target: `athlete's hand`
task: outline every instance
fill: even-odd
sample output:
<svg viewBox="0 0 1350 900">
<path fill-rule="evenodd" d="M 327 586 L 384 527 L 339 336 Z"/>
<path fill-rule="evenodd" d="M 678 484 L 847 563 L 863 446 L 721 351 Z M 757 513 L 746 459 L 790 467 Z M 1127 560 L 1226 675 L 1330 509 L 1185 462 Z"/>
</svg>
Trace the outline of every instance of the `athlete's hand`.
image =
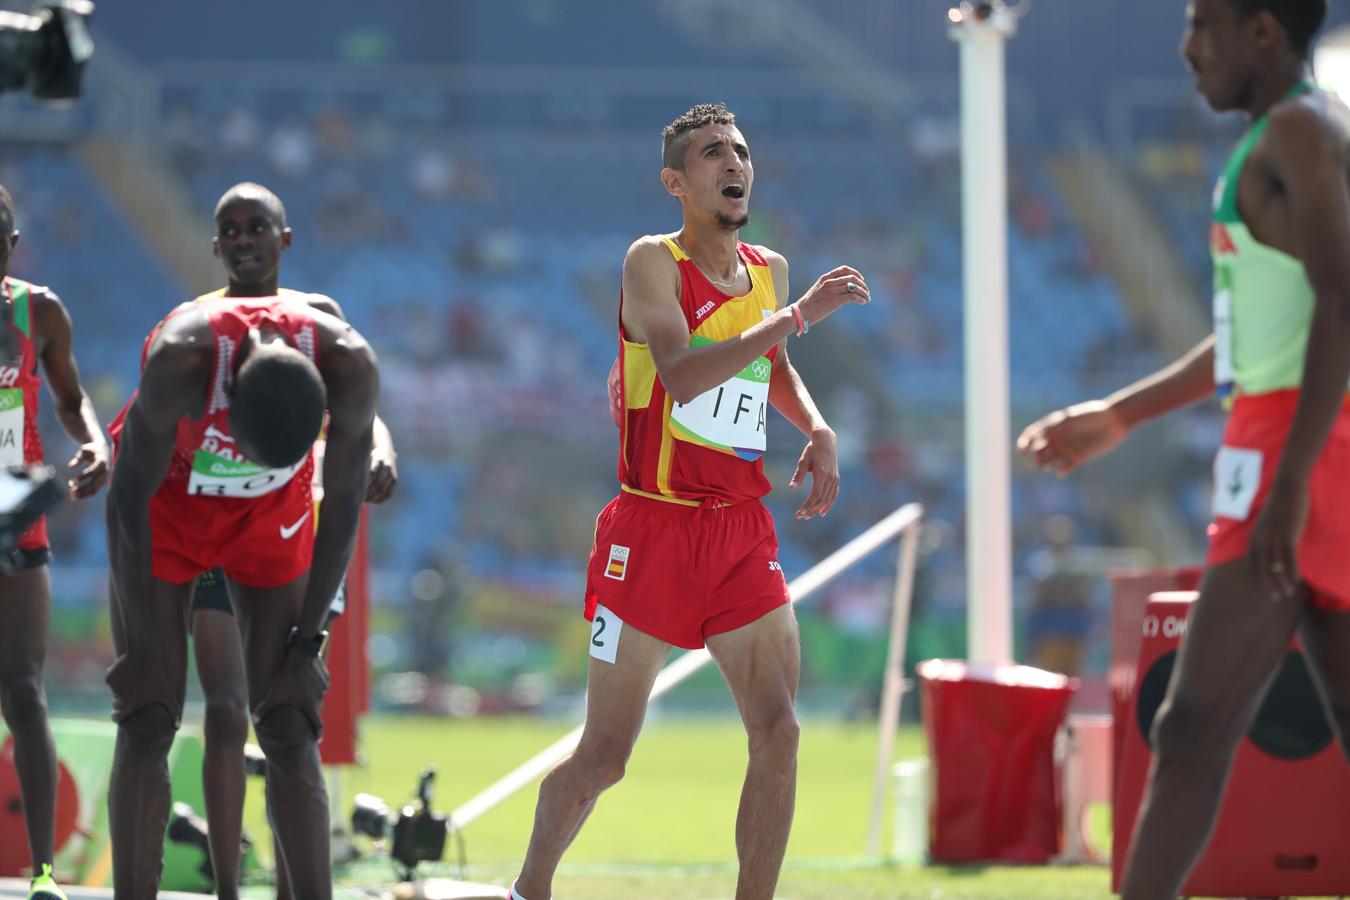
<svg viewBox="0 0 1350 900">
<path fill-rule="evenodd" d="M 857 270 L 847 266 L 841 266 L 819 277 L 798 302 L 798 309 L 810 324 L 814 325 L 848 303 L 864 304 L 870 302 L 870 293 L 864 278 Z"/>
<path fill-rule="evenodd" d="M 1051 413 L 1024 429 L 1017 442 L 1017 449 L 1039 469 L 1050 470 L 1061 476 L 1065 476 L 1081 465 L 1106 453 L 1120 443 L 1128 433 L 1128 428 L 1109 404 L 1103 401 L 1088 401 Z"/>
<path fill-rule="evenodd" d="M 68 464 L 68 469 L 79 470 L 68 482 L 69 495 L 75 500 L 91 496 L 97 493 L 107 481 L 109 473 L 109 451 L 107 443 L 100 440 L 83 444 Z"/>
<path fill-rule="evenodd" d="M 621 427 L 622 403 L 622 398 L 620 368 L 620 360 L 617 355 L 607 378 L 607 387 L 610 417 L 615 427 Z"/>
<path fill-rule="evenodd" d="M 391 497 L 397 485 L 398 480 L 397 463 L 397 454 L 392 447 L 382 447 L 376 444 L 371 450 L 370 467 L 365 502 L 375 504 L 383 503 Z"/>
<path fill-rule="evenodd" d="M 1255 569 L 1255 575 L 1276 601 L 1295 599 L 1300 583 L 1297 561 L 1297 551 L 1309 514 L 1309 489 L 1306 482 L 1284 481 L 1277 476 L 1263 508 L 1257 518 L 1250 537 L 1248 556 Z"/>
<path fill-rule="evenodd" d="M 795 518 L 804 520 L 816 515 L 824 516 L 833 505 L 838 496 L 840 477 L 838 465 L 836 436 L 832 430 L 826 428 L 814 432 L 800 457 L 797 467 L 788 488 L 796 488 L 804 482 L 809 473 L 812 478 L 812 488 L 809 495 L 795 514 Z"/>
<path fill-rule="evenodd" d="M 173 678 L 146 655 L 134 655 L 123 652 L 108 670 L 105 679 L 113 694 L 113 720 L 119 722 L 136 711 L 155 704 L 163 704 L 174 718 L 175 726 L 180 722 L 181 710 L 171 706 L 165 695 L 165 686 L 173 683 Z"/>
<path fill-rule="evenodd" d="M 329 687 L 329 676 L 322 658 L 310 656 L 297 646 L 292 646 L 287 652 L 262 700 L 253 711 L 253 720 L 255 724 L 261 721 L 273 710 L 284 705 L 294 706 L 303 712 L 317 738 L 322 736 L 321 709 L 324 695 Z"/>
</svg>

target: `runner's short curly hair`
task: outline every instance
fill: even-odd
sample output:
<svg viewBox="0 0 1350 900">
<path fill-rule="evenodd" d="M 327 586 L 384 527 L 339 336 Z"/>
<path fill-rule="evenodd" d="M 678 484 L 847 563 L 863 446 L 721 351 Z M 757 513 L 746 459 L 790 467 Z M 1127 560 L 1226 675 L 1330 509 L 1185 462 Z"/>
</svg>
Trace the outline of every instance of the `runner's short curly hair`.
<svg viewBox="0 0 1350 900">
<path fill-rule="evenodd" d="M 706 125 L 715 124 L 735 125 L 735 115 L 722 103 L 704 103 L 696 105 L 664 127 L 662 134 L 662 158 L 664 167 L 685 170 L 685 157 L 693 131 Z"/>
</svg>

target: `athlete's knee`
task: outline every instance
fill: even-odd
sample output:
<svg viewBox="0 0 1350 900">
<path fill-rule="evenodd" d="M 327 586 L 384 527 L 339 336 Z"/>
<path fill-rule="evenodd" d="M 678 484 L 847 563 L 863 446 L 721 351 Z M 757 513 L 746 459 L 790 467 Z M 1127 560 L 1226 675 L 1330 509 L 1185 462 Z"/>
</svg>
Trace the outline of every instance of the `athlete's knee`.
<svg viewBox="0 0 1350 900">
<path fill-rule="evenodd" d="M 205 710 L 204 736 L 208 747 L 222 746 L 243 748 L 248 739 L 249 719 L 247 704 L 244 698 L 231 696 L 208 697 Z"/>
<path fill-rule="evenodd" d="M 1218 709 L 1206 709 L 1191 702 L 1171 700 L 1166 702 L 1160 707 L 1151 731 L 1151 744 L 1160 760 L 1207 759 L 1227 753 L 1241 736 L 1241 724 L 1233 721 L 1233 717 Z"/>
<path fill-rule="evenodd" d="M 282 705 L 274 708 L 253 725 L 259 745 L 270 761 L 275 761 L 280 757 L 308 752 L 318 741 L 307 717 L 297 706 Z"/>
<path fill-rule="evenodd" d="M 139 752 L 155 754 L 167 754 L 177 730 L 177 725 L 168 709 L 160 704 L 151 704 L 136 710 L 124 717 L 118 722 L 119 732 L 127 738 L 133 748 Z"/>
<path fill-rule="evenodd" d="M 21 730 L 28 726 L 42 721 L 46 712 L 46 702 L 40 675 L 33 673 L 26 673 L 22 675 L 5 679 L 0 688 L 0 708 L 3 712 L 4 719 L 11 731 Z"/>
<path fill-rule="evenodd" d="M 772 714 L 762 717 L 746 725 L 750 752 L 752 756 L 773 755 L 771 756 L 795 757 L 800 739 L 800 726 L 792 706 L 785 706 Z"/>
<path fill-rule="evenodd" d="M 573 763 L 579 769 L 583 781 L 588 788 L 597 794 L 619 783 L 626 775 L 626 767 L 632 748 L 631 743 L 615 740 L 589 742 L 573 756 Z"/>
</svg>

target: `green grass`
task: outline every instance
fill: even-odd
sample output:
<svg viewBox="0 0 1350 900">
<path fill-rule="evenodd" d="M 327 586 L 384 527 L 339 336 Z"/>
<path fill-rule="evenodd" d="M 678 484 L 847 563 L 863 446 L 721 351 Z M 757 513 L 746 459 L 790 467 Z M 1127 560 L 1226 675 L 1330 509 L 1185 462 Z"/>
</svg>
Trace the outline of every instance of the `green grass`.
<svg viewBox="0 0 1350 900">
<path fill-rule="evenodd" d="M 625 781 L 604 795 L 564 862 L 554 889 L 558 900 L 646 897 L 697 900 L 730 896 L 735 882 L 734 822 L 745 758 L 743 731 L 733 718 L 652 717 L 632 757 Z M 998 898 L 1002 900 L 1109 897 L 1107 872 L 1100 868 L 895 868 L 863 857 L 876 745 L 875 724 L 848 725 L 825 719 L 807 719 L 803 724 L 796 817 L 778 896 L 782 898 L 887 898 L 891 900 Z M 344 785 L 344 815 L 356 790 L 374 793 L 395 806 L 409 798 L 418 772 L 427 764 L 437 765 L 437 807 L 447 812 L 566 732 L 569 725 L 528 719 L 444 720 L 380 717 L 367 722 L 361 743 L 370 763 L 349 775 Z M 504 884 L 515 874 L 528 839 L 536 792 L 531 786 L 466 828 L 467 877 Z M 251 833 L 263 836 L 261 787 L 254 785 L 246 814 Z M 924 755 L 921 733 L 907 728 L 901 735 L 896 758 Z M 890 847 L 889 826 L 881 846 Z"/>
</svg>

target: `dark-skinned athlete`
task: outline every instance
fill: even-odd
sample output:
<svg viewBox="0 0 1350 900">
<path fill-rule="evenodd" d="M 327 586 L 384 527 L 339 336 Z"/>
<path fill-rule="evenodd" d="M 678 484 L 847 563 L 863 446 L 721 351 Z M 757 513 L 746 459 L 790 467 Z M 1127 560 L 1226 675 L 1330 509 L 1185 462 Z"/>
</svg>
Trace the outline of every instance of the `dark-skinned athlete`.
<svg viewBox="0 0 1350 900">
<path fill-rule="evenodd" d="M 89 398 L 81 386 L 73 348 L 72 323 L 63 303 L 52 290 L 9 276 L 10 259 L 19 239 L 14 201 L 6 189 L 0 185 L 0 466 L 7 467 L 42 463 L 43 450 L 37 424 L 40 379 L 39 367 L 54 401 L 58 422 L 80 448 L 69 465 L 77 471 L 67 486 L 72 499 L 94 496 L 108 479 L 108 445 Z M 12 739 L 34 876 L 30 898 L 65 898 L 52 877 L 57 756 L 48 721 L 43 678 L 52 596 L 47 564 L 51 558 L 44 517 L 20 536 L 17 546 L 0 555 L 0 697 L 0 707 Z"/>
<path fill-rule="evenodd" d="M 1214 269 L 1214 332 L 1177 363 L 1107 398 L 1070 407 L 1029 426 L 1018 445 L 1038 465 L 1064 474 L 1113 448 L 1137 424 L 1217 393 L 1231 410 L 1215 465 L 1215 493 L 1207 565 L 1182 648 L 1151 736 L 1155 753 L 1125 872 L 1122 896 L 1127 900 L 1174 898 L 1212 831 L 1234 753 L 1294 632 L 1299 629 L 1343 747 L 1350 748 L 1350 507 L 1350 210 L 1350 109 L 1310 83 L 1309 48 L 1326 15 L 1326 0 L 1192 0 L 1181 50 L 1199 92 L 1214 110 L 1242 112 L 1250 123 L 1216 186 L 1210 238 Z"/>
<path fill-rule="evenodd" d="M 195 578 L 218 565 L 226 573 L 243 637 L 244 669 L 254 730 L 267 761 L 268 808 L 290 882 L 301 897 L 331 897 L 327 799 L 317 748 L 327 676 L 321 656 L 327 637 L 322 627 L 351 556 L 361 503 L 366 493 L 379 385 L 376 359 L 370 347 L 323 296 L 285 294 L 272 297 L 218 297 L 184 303 L 146 338 L 139 389 L 112 426 L 117 449 L 108 502 L 113 624 L 118 657 L 108 674 L 119 729 L 109 799 L 115 891 L 119 898 L 153 898 L 162 868 L 162 844 L 170 797 L 166 757 L 181 716 L 186 676 L 186 615 Z M 312 447 L 327 420 L 323 497 L 315 530 L 311 491 Z M 274 195 L 254 184 L 235 189 L 274 209 L 259 222 L 285 220 Z M 236 255 L 233 268 L 247 276 L 271 265 L 258 249 Z"/>
<path fill-rule="evenodd" d="M 215 568 L 198 577 L 193 593 L 190 623 L 194 656 L 205 703 L 205 749 L 203 784 L 216 894 L 222 900 L 238 898 L 245 788 L 244 749 L 248 734 L 248 699 L 240 634 L 223 569 Z M 281 200 L 261 185 L 243 184 L 231 188 L 218 202 L 214 214 L 213 252 L 226 271 L 227 287 L 200 298 L 298 296 L 341 318 L 341 310 L 331 298 L 296 293 L 279 287 L 281 260 L 294 239 Z M 389 430 L 377 415 L 374 425 L 366 503 L 382 503 L 391 496 L 397 483 L 397 457 Z M 276 855 L 279 898 L 291 896 L 279 847 Z M 322 496 L 316 478 L 315 503 Z"/>
</svg>

